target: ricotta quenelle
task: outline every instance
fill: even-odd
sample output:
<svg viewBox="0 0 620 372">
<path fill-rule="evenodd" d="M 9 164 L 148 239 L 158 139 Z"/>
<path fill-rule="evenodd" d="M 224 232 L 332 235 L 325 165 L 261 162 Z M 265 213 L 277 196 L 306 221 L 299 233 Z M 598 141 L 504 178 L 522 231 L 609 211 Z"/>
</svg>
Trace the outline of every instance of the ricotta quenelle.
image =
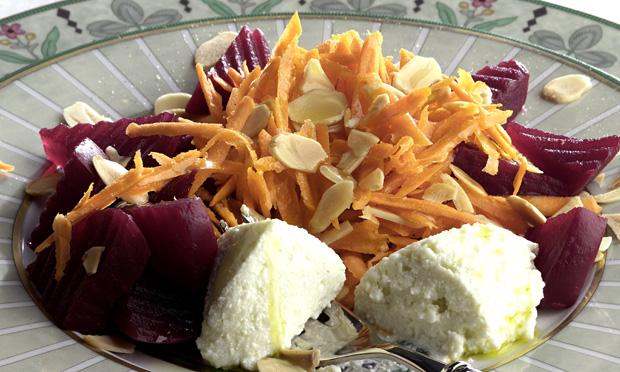
<svg viewBox="0 0 620 372">
<path fill-rule="evenodd" d="M 538 245 L 495 225 L 475 224 L 451 229 L 414 243 L 383 259 L 363 276 L 355 291 L 355 311 L 361 317 L 381 329 L 388 331 L 394 339 L 407 340 L 428 351 L 437 358 L 445 361 L 461 359 L 465 355 L 491 352 L 518 339 L 533 339 L 537 314 L 536 308 L 543 296 L 543 281 L 533 262 L 538 249 Z"/>
<path fill-rule="evenodd" d="M 305 230 L 278 220 L 267 220 L 238 226 L 230 229 L 222 235 L 218 242 L 219 254 L 211 279 L 205 303 L 205 310 L 201 336 L 197 340 L 197 345 L 205 361 L 218 368 L 240 366 L 249 370 L 255 370 L 258 359 L 276 354 L 279 350 L 289 348 L 293 337 L 302 332 L 305 323 L 311 318 L 317 318 L 325 307 L 333 300 L 341 289 L 345 279 L 345 267 L 341 259 L 332 249 Z"/>
</svg>

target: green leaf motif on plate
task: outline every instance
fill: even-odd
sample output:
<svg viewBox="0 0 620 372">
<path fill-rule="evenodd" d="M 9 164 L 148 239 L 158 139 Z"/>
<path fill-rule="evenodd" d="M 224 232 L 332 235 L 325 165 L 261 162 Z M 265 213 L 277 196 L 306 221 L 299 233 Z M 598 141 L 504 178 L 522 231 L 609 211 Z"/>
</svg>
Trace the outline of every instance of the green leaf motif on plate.
<svg viewBox="0 0 620 372">
<path fill-rule="evenodd" d="M 256 6 L 253 10 L 251 14 L 265 14 L 270 12 L 272 8 L 282 2 L 282 0 L 268 0 L 263 3 Z"/>
<path fill-rule="evenodd" d="M 226 17 L 233 17 L 237 15 L 232 9 L 223 3 L 219 1 L 215 0 L 203 0 L 204 3 L 215 12 L 221 16 Z"/>
<path fill-rule="evenodd" d="M 589 49 L 597 44 L 601 40 L 603 33 L 602 28 L 598 25 L 590 25 L 579 29 L 573 33 L 569 39 L 568 44 L 569 48 L 574 51 L 583 50 Z"/>
<path fill-rule="evenodd" d="M 483 22 L 475 25 L 471 28 L 478 30 L 485 31 L 489 31 L 496 27 L 501 27 L 507 25 L 511 23 L 517 19 L 517 17 L 510 17 L 508 18 L 503 18 L 491 21 Z"/>
<path fill-rule="evenodd" d="M 310 10 L 318 12 L 350 12 L 389 16 L 403 16 L 407 13 L 407 8 L 401 4 L 391 3 L 374 6 L 375 0 L 348 0 L 348 5 L 337 1 L 329 0 L 314 0 L 311 4 Z"/>
<path fill-rule="evenodd" d="M 59 39 L 60 35 L 59 31 L 57 27 L 53 27 L 53 29 L 47 34 L 46 38 L 41 46 L 41 52 L 44 58 L 51 57 L 56 53 L 57 47 L 57 42 Z"/>
<path fill-rule="evenodd" d="M 563 38 L 558 34 L 554 32 L 546 30 L 536 31 L 529 39 L 532 43 L 537 44 L 546 48 L 554 50 L 564 50 L 566 49 Z"/>
<path fill-rule="evenodd" d="M 7 62 L 22 64 L 28 64 L 36 61 L 36 59 L 33 59 L 25 57 L 13 52 L 5 51 L 0 51 L 0 60 L 3 60 Z"/>
<path fill-rule="evenodd" d="M 181 20 L 182 16 L 178 11 L 171 9 L 165 9 L 159 10 L 145 17 L 145 13 L 143 9 L 139 4 L 132 0 L 113 0 L 110 7 L 115 17 L 122 22 L 108 20 L 104 20 L 92 22 L 86 27 L 90 34 L 95 37 L 111 37 L 128 31 L 133 28 L 140 30 L 145 27 L 155 27 L 177 22 Z"/>
<path fill-rule="evenodd" d="M 601 51 L 585 51 L 581 52 L 576 52 L 575 57 L 591 65 L 601 68 L 607 68 L 613 66 L 616 61 L 617 61 L 617 57 L 609 53 Z"/>
<path fill-rule="evenodd" d="M 457 21 L 456 16 L 452 9 L 443 3 L 439 2 L 436 5 L 438 12 L 439 18 L 441 19 L 442 23 L 449 25 L 457 25 Z"/>
</svg>

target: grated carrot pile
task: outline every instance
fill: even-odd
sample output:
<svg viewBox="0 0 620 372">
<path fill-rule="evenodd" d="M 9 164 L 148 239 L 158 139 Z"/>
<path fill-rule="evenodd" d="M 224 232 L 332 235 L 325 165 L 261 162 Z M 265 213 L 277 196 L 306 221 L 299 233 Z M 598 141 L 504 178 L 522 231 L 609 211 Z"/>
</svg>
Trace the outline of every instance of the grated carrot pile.
<svg viewBox="0 0 620 372">
<path fill-rule="evenodd" d="M 328 221 L 326 229 L 314 235 L 330 240 L 329 245 L 342 257 L 347 267 L 347 281 L 339 299 L 347 306 L 352 306 L 354 288 L 367 269 L 391 253 L 415 241 L 454 227 L 478 222 L 499 224 L 521 235 L 528 225 L 504 198 L 482 195 L 456 179 L 459 194 L 469 200 L 467 209 L 453 199 L 438 201 L 429 196 L 431 186 L 443 183 L 442 175 L 453 177 L 450 168 L 454 147 L 466 142 L 489 155 L 488 169 L 499 158 L 521 164 L 513 185 L 516 194 L 528 166 L 527 161 L 512 145 L 502 126 L 511 112 L 499 110 L 498 105 L 484 105 L 480 94 L 483 83 L 475 82 L 467 72 L 460 70 L 457 77 L 445 76 L 433 85 L 398 96 L 391 86 L 394 76 L 406 62 L 416 57 L 409 52 L 402 50 L 400 66 L 381 53 L 382 35 L 376 31 L 363 40 L 355 30 L 336 35 L 314 49 L 306 50 L 297 45 L 302 27 L 296 13 L 284 31 L 267 66 L 243 73 L 229 72 L 235 84 L 225 87 L 232 92 L 227 106 L 222 108 L 222 100 L 201 67 L 197 66 L 198 77 L 211 113 L 212 123 L 197 123 L 186 120 L 176 123 L 160 123 L 128 126 L 127 133 L 130 137 L 146 135 L 193 135 L 196 149 L 169 158 L 153 154 L 160 165 L 152 168 L 136 167 L 92 197 L 86 196 L 75 209 L 66 215 L 63 231 L 96 210 L 107 207 L 118 197 L 158 190 L 174 177 L 197 169 L 190 195 L 203 197 L 216 229 L 218 218 L 233 226 L 242 222 L 238 209 L 242 203 L 268 218 L 278 218 L 307 229 L 312 219 L 320 219 L 323 212 L 320 202 L 325 192 L 338 182 L 354 182 L 353 195 L 334 219 Z M 294 123 L 289 117 L 289 103 L 299 97 L 305 69 L 311 59 L 317 59 L 334 88 L 346 97 L 348 108 L 343 119 L 334 124 Z M 270 152 L 273 137 L 286 132 L 309 138 L 319 143 L 327 156 L 316 171 L 292 169 Z M 253 111 L 260 103 L 269 106 L 269 117 L 254 139 L 244 134 Z M 347 143 L 353 130 L 374 136 L 376 141 L 361 155 Z M 208 179 L 212 179 L 217 187 L 212 193 L 201 186 Z M 561 201 L 555 198 L 550 209 L 560 209 Z M 535 200 L 540 205 L 548 204 L 542 196 Z"/>
</svg>

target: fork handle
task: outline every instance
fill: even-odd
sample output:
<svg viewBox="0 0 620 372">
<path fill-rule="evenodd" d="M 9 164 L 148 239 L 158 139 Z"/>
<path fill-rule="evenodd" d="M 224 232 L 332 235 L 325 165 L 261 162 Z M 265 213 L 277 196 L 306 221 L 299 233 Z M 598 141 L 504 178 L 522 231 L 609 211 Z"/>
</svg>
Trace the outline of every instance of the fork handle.
<svg viewBox="0 0 620 372">
<path fill-rule="evenodd" d="M 395 345 L 391 345 L 387 347 L 383 347 L 384 350 L 394 355 L 399 356 L 402 361 L 413 367 L 413 371 L 428 372 L 480 372 L 479 370 L 471 366 L 469 363 L 461 361 L 451 363 L 446 365 L 435 360 L 421 353 L 412 351 Z"/>
</svg>

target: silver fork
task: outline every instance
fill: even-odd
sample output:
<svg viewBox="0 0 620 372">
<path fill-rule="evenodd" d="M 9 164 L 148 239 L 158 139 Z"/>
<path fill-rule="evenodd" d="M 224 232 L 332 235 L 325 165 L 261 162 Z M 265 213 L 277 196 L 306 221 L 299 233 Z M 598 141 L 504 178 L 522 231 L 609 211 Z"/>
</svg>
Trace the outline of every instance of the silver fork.
<svg viewBox="0 0 620 372">
<path fill-rule="evenodd" d="M 445 364 L 431 358 L 423 353 L 396 345 L 374 345 L 371 340 L 370 330 L 365 323 L 349 310 L 334 300 L 332 306 L 323 312 L 330 320 L 321 322 L 324 327 L 320 329 L 314 326 L 315 332 L 307 324 L 305 333 L 293 340 L 294 348 L 307 349 L 312 348 L 321 350 L 321 360 L 319 366 L 337 365 L 355 361 L 368 360 L 374 361 L 382 359 L 398 363 L 407 367 L 413 372 L 480 372 L 468 363 L 462 361 Z M 327 342 L 318 340 L 330 332 L 342 335 L 346 327 L 353 327 L 348 331 L 352 336 L 345 345 L 333 350 L 328 350 Z M 313 321 L 315 325 L 319 323 Z"/>
</svg>

